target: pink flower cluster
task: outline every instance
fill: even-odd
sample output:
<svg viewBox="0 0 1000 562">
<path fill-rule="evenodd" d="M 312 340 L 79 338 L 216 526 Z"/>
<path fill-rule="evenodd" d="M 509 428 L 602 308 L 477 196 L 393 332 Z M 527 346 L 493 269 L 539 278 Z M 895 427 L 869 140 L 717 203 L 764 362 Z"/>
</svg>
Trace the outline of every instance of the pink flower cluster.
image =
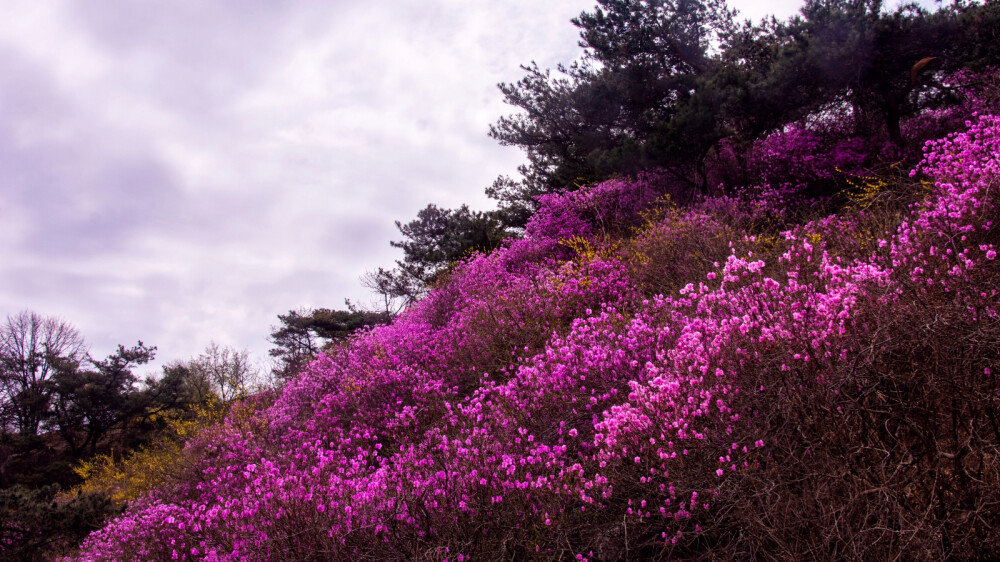
<svg viewBox="0 0 1000 562">
<path fill-rule="evenodd" d="M 628 221 L 657 198 L 652 179 L 614 180 L 570 195 L 546 196 L 524 239 L 459 265 L 445 282 L 391 325 L 362 333 L 312 364 L 285 388 L 273 406 L 259 411 L 253 429 L 230 421 L 189 443 L 194 464 L 189 481 L 164 486 L 85 541 L 81 560 L 195 559 L 226 560 L 405 558 L 421 552 L 446 561 L 494 555 L 503 547 L 505 556 L 565 556 L 567 544 L 579 560 L 601 556 L 602 548 L 643 540 L 667 549 L 711 523 L 713 506 L 727 478 L 768 462 L 769 437 L 756 421 L 773 396 L 793 394 L 808 386 L 833 385 L 875 329 L 859 310 L 895 306 L 911 288 L 967 300 L 972 314 L 996 314 L 997 292 L 981 286 L 983 272 L 995 267 L 996 180 L 1000 177 L 1000 117 L 980 116 L 962 133 L 929 144 L 919 171 L 937 179 L 925 200 L 867 256 L 846 256 L 831 242 L 852 229 L 849 218 L 831 217 L 786 232 L 772 264 L 753 255 L 754 239 L 734 240 L 733 251 L 678 291 L 645 298 L 625 255 L 611 251 L 575 256 L 558 242 L 571 236 L 592 238 Z M 680 219 L 674 215 L 645 236 L 667 236 Z M 775 387 L 759 385 L 763 372 L 786 382 Z M 683 215 L 690 221 L 710 221 L 702 211 Z"/>
</svg>

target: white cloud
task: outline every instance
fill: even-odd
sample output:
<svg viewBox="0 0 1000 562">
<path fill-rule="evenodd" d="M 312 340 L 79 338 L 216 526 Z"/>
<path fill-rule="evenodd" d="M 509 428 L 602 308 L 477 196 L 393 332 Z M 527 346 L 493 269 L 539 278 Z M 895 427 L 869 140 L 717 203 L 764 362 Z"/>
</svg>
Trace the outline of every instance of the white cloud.
<svg viewBox="0 0 1000 562">
<path fill-rule="evenodd" d="M 0 210 L 0 314 L 27 308 L 63 317 L 77 325 L 101 356 L 138 339 L 160 347 L 160 363 L 196 356 L 210 340 L 266 354 L 266 337 L 278 314 L 300 306 L 340 307 L 344 298 L 368 301 L 357 279 L 367 269 L 390 264 L 398 253 L 387 243 L 397 236 L 393 220 L 410 220 L 425 204 L 489 206 L 482 190 L 499 174 L 511 174 L 522 158 L 516 149 L 500 147 L 486 135 L 489 124 L 510 111 L 494 86 L 521 78 L 520 65 L 535 59 L 544 69 L 578 56 L 577 33 L 568 20 L 594 4 L 583 0 L 325 2 L 317 0 L 274 2 L 239 0 L 115 1 L 23 0 L 6 3 L 8 17 L 0 22 L 0 119 L 0 180 L 4 185 Z"/>
</svg>

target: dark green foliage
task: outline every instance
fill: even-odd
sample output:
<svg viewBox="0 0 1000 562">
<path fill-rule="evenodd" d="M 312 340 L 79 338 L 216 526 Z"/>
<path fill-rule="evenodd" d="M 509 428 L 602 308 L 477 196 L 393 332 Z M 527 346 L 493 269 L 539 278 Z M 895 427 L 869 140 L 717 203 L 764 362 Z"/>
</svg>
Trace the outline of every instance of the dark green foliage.
<svg viewBox="0 0 1000 562">
<path fill-rule="evenodd" d="M 565 77 L 554 79 L 534 66 L 524 68 L 529 74 L 516 84 L 500 84 L 507 102 L 524 112 L 501 118 L 489 133 L 501 143 L 523 147 L 529 160 L 520 183 L 497 184 L 487 193 L 499 199 L 502 209 L 522 207 L 526 197 L 552 191 L 560 191 L 622 173 L 629 174 L 652 167 L 677 168 L 679 180 L 693 180 L 689 164 L 699 161 L 719 136 L 710 117 L 716 109 L 712 99 L 687 105 L 717 64 L 710 54 L 711 43 L 730 33 L 732 15 L 722 2 L 603 0 L 593 13 L 583 13 L 572 22 L 580 29 L 585 58 L 572 66 L 558 68 Z"/>
<path fill-rule="evenodd" d="M 392 241 L 391 246 L 404 250 L 404 259 L 396 261 L 396 267 L 390 270 L 380 269 L 367 275 L 364 280 L 365 285 L 383 297 L 385 312 L 394 313 L 419 298 L 435 280 L 453 264 L 475 252 L 488 252 L 498 247 L 512 232 L 508 227 L 507 216 L 502 212 L 487 212 L 471 211 L 465 204 L 457 209 L 443 209 L 431 204 L 418 213 L 417 218 L 406 224 L 397 221 L 396 226 L 404 237 L 403 241 Z"/>
<path fill-rule="evenodd" d="M 392 247 L 404 249 L 404 260 L 397 265 L 405 274 L 426 284 L 432 282 L 438 274 L 454 262 L 467 256 L 473 252 L 488 252 L 494 249 L 509 235 L 494 213 L 470 211 L 466 204 L 457 209 L 442 209 L 432 204 L 419 212 L 416 219 L 404 225 L 397 221 L 396 225 L 405 239 L 391 242 Z"/>
<path fill-rule="evenodd" d="M 28 561 L 50 559 L 53 555 L 66 552 L 74 547 L 91 532 L 100 528 L 108 517 L 114 514 L 115 510 L 109 498 L 98 494 L 79 495 L 68 499 L 57 498 L 58 484 L 32 489 L 19 486 L 0 490 L 0 559 L 15 561 Z"/>
<path fill-rule="evenodd" d="M 328 345 L 343 341 L 356 331 L 364 328 L 388 323 L 393 316 L 387 311 L 377 312 L 357 309 L 348 302 L 348 310 L 336 310 L 324 309 L 291 311 L 287 314 L 277 316 L 282 325 L 273 328 L 270 338 L 271 343 L 275 345 L 268 353 L 280 362 L 273 372 L 280 378 L 286 379 L 298 372 L 304 364 L 314 358 Z"/>
<path fill-rule="evenodd" d="M 126 433 L 130 422 L 142 416 L 151 404 L 153 394 L 140 391 L 137 387 L 138 379 L 132 372 L 134 367 L 145 364 L 154 358 L 156 347 L 148 347 L 140 342 L 130 350 L 120 345 L 116 353 L 103 360 L 89 360 L 91 368 L 85 370 L 74 364 L 61 367 L 53 378 L 54 397 L 51 414 L 51 425 L 57 429 L 74 458 L 80 458 L 84 452 L 93 455 L 102 439 L 111 429 L 119 429 Z"/>
<path fill-rule="evenodd" d="M 1000 3 L 996 0 L 988 0 L 984 2 L 974 2 L 959 0 L 949 8 L 955 13 L 960 33 L 954 39 L 954 49 L 960 56 L 964 67 L 976 70 L 982 70 L 987 67 L 994 67 L 1000 63 Z"/>
<path fill-rule="evenodd" d="M 489 133 L 503 144 L 523 147 L 530 163 L 522 169 L 522 181 L 499 180 L 487 193 L 498 199 L 509 223 L 518 227 L 525 219 L 524 207 L 533 208 L 532 197 L 545 192 L 560 191 L 623 173 L 634 173 L 652 166 L 683 169 L 702 157 L 715 140 L 714 126 L 705 127 L 716 107 L 705 100 L 684 107 L 717 65 L 710 54 L 711 43 L 729 34 L 732 15 L 721 1 L 604 0 L 592 13 L 584 13 L 572 22 L 580 29 L 585 58 L 569 67 L 558 67 L 562 77 L 554 79 L 535 65 L 523 68 L 528 74 L 517 83 L 499 85 L 507 102 L 523 112 L 501 118 Z M 690 173 L 679 173 L 679 179 L 690 180 Z"/>
</svg>

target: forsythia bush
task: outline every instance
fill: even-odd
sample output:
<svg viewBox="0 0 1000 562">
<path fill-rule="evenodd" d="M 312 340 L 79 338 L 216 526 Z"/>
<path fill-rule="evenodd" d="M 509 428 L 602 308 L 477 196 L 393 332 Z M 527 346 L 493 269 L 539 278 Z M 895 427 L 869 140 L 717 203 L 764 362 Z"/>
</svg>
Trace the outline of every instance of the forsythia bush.
<svg viewBox="0 0 1000 562">
<path fill-rule="evenodd" d="M 100 455 L 82 462 L 73 470 L 85 481 L 73 490 L 84 494 L 103 493 L 118 505 L 145 495 L 151 490 L 163 485 L 175 478 L 181 478 L 188 474 L 182 469 L 187 461 L 184 448 L 185 442 L 205 429 L 222 421 L 224 409 L 218 400 L 213 399 L 192 408 L 189 417 L 169 420 L 167 430 L 151 444 L 131 452 L 122 458 L 116 458 L 112 455 Z"/>
</svg>

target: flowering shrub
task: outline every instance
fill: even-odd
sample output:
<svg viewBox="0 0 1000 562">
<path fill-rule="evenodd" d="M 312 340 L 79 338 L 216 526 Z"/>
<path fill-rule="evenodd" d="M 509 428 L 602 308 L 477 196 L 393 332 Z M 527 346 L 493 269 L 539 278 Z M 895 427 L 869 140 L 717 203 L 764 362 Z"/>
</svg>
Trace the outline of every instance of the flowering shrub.
<svg viewBox="0 0 1000 562">
<path fill-rule="evenodd" d="M 223 419 L 223 405 L 212 399 L 192 408 L 192 415 L 187 418 L 175 417 L 167 420 L 167 430 L 150 445 L 138 449 L 121 458 L 116 458 L 112 455 L 100 455 L 80 462 L 73 470 L 85 481 L 73 489 L 73 493 L 92 494 L 104 494 L 118 506 L 142 496 L 173 478 L 187 476 L 184 466 L 188 460 L 184 454 L 184 441 Z"/>
<path fill-rule="evenodd" d="M 770 135 L 754 145 L 752 159 L 757 173 L 766 184 L 781 181 L 798 185 L 805 185 L 818 180 L 830 180 L 836 177 L 838 170 L 854 173 L 863 171 L 867 162 L 882 151 L 872 149 L 879 139 L 842 138 L 830 137 L 800 125 L 793 125 L 782 131 Z"/>
<path fill-rule="evenodd" d="M 927 193 L 907 183 L 913 205 L 903 215 L 896 209 L 827 217 L 796 226 L 776 199 L 713 199 L 683 210 L 657 206 L 653 179 L 615 180 L 572 194 L 546 197 L 523 239 L 458 265 L 436 289 L 390 325 L 367 331 L 309 365 L 272 405 L 205 431 L 186 445 L 194 464 L 189 480 L 163 486 L 131 504 L 124 515 L 86 540 L 80 560 L 197 559 L 214 560 L 590 558 L 750 558 L 764 553 L 783 558 L 975 558 L 997 550 L 1000 384 L 993 375 L 1000 352 L 995 237 L 1000 119 L 983 115 L 968 123 L 967 131 L 927 145 L 925 159 L 917 171 L 936 182 Z M 810 174 L 853 158 L 848 151 L 828 156 Z"/>
<path fill-rule="evenodd" d="M 598 232 L 617 234 L 635 224 L 642 212 L 651 207 L 668 189 L 667 178 L 660 172 L 646 172 L 631 180 L 617 179 L 608 180 L 593 186 L 586 186 L 576 191 L 543 195 L 539 198 L 540 208 L 526 225 L 526 235 L 538 242 L 545 240 L 554 241 L 569 239 L 577 236 L 588 237 Z"/>
</svg>

